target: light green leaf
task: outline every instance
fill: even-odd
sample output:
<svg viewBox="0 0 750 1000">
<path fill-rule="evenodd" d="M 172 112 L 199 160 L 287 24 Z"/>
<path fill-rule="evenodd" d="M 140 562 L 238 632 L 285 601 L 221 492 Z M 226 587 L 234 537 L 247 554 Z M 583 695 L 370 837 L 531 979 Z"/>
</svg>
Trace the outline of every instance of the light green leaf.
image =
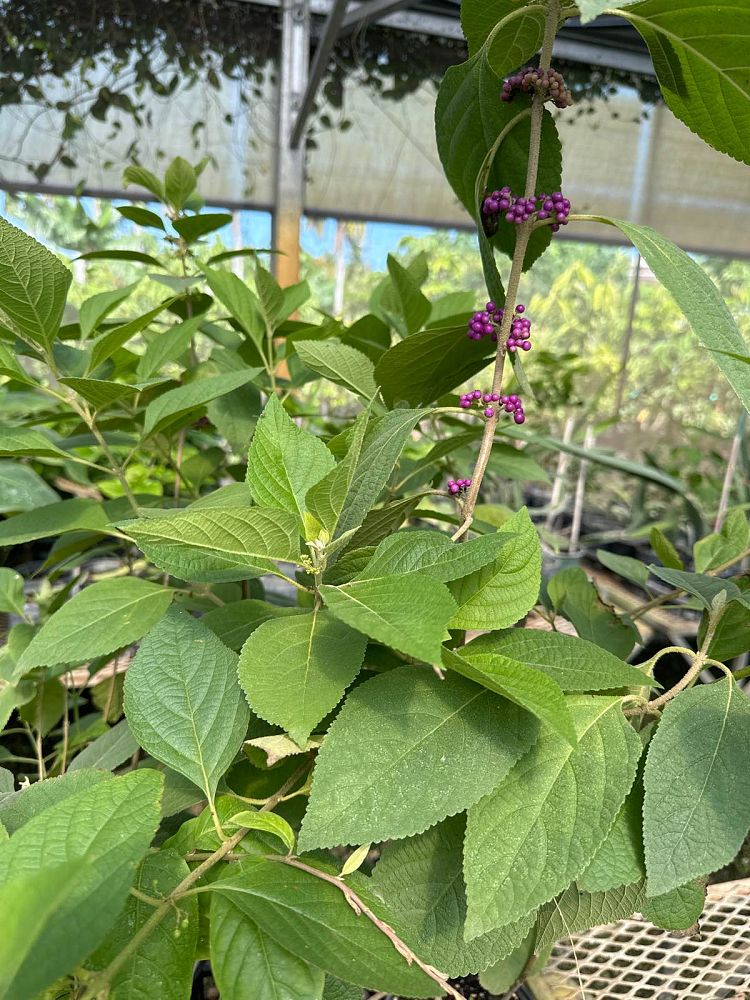
<svg viewBox="0 0 750 1000">
<path fill-rule="evenodd" d="M 262 264 L 256 257 L 255 265 L 256 287 L 262 315 L 268 329 L 275 330 L 278 325 L 280 316 L 284 308 L 284 293 L 270 272 Z"/>
<path fill-rule="evenodd" d="M 298 607 L 285 607 L 273 605 L 265 601 L 253 599 L 232 602 L 220 607 L 213 608 L 202 616 L 202 622 L 210 628 L 227 647 L 239 652 L 251 634 L 261 625 L 269 620 L 304 613 L 304 610 Z"/>
<path fill-rule="evenodd" d="M 430 670 L 406 665 L 376 677 L 354 688 L 331 727 L 316 762 L 310 799 L 299 837 L 300 850 L 344 844 L 358 844 L 411 836 L 464 809 L 495 788 L 536 737 L 537 727 L 532 717 L 511 703 L 451 673 L 442 681 Z"/>
<path fill-rule="evenodd" d="M 235 757 L 247 732 L 249 713 L 236 678 L 237 656 L 220 642 L 209 629 L 183 611 L 173 607 L 142 642 L 138 653 L 128 669 L 125 682 L 125 713 L 134 736 L 146 751 L 202 788 L 210 800 L 214 796 L 218 782 Z"/>
<path fill-rule="evenodd" d="M 0 342 L 0 375 L 5 376 L 28 385 L 35 386 L 36 382 L 26 372 L 22 367 L 14 353 L 4 344 Z"/>
<path fill-rule="evenodd" d="M 750 125 L 750 63 L 746 41 L 750 33 L 750 11 L 743 0 L 732 0 L 714 8 L 698 0 L 645 0 L 616 11 L 640 32 L 648 46 L 663 96 L 671 111 L 709 145 L 746 163 L 750 163 L 750 143 L 747 136 Z"/>
<path fill-rule="evenodd" d="M 321 1000 L 324 976 L 322 971 L 288 951 L 283 945 L 267 934 L 247 914 L 241 900 L 236 899 L 234 892 L 221 892 L 212 893 L 210 916 L 210 942 L 212 971 L 223 1000 Z"/>
<path fill-rule="evenodd" d="M 675 587 L 697 597 L 706 609 L 710 610 L 715 599 L 723 593 L 726 604 L 736 601 L 750 608 L 750 595 L 746 596 L 733 581 L 703 574 L 686 572 L 669 568 L 652 565 L 648 567 L 651 573 Z"/>
<path fill-rule="evenodd" d="M 275 567 L 268 559 L 299 561 L 299 536 L 296 517 L 284 510 L 244 507 L 220 507 L 181 511 L 169 517 L 146 518 L 122 523 L 121 528 L 131 537 L 156 565 L 185 579 L 198 580 L 203 576 L 225 571 L 240 572 L 239 579 L 252 575 L 251 570 L 274 571 Z"/>
<path fill-rule="evenodd" d="M 256 812 L 245 810 L 233 815 L 226 825 L 230 828 L 243 827 L 249 829 L 258 830 L 269 833 L 279 838 L 285 845 L 290 853 L 294 851 L 295 841 L 295 834 L 287 821 L 279 815 L 269 812 Z"/>
<path fill-rule="evenodd" d="M 343 584 L 339 588 L 324 584 L 319 591 L 326 605 L 335 616 L 353 628 L 406 654 L 431 663 L 440 663 L 442 640 L 455 609 L 455 604 L 447 588 L 438 581 L 419 573 L 402 576 L 394 575 Z"/>
<path fill-rule="evenodd" d="M 577 884 L 580 889 L 587 892 L 605 891 L 644 880 L 646 874 L 643 847 L 642 821 L 643 793 L 642 783 L 638 779 L 619 812 L 615 822 L 587 868 L 577 879 Z"/>
<path fill-rule="evenodd" d="M 46 912 L 46 919 L 33 928 L 39 946 L 38 953 L 21 949 L 16 975 L 6 996 L 14 999 L 35 997 L 40 990 L 76 966 L 101 943 L 125 902 L 134 874 L 134 865 L 146 854 L 160 819 L 161 774 L 146 769 L 102 782 L 71 795 L 32 818 L 0 845 L 0 884 L 6 892 L 22 890 L 17 880 L 31 877 L 34 899 L 45 884 L 57 904 Z M 64 895 L 56 896 L 57 868 L 74 862 L 77 876 Z"/>
<path fill-rule="evenodd" d="M 45 505 L 7 519 L 0 523 L 0 546 L 10 546 L 41 538 L 52 537 L 74 531 L 93 531 L 112 535 L 112 530 L 109 526 L 109 519 L 101 503 L 93 500 L 75 498 Z"/>
<path fill-rule="evenodd" d="M 360 526 L 383 490 L 400 455 L 416 424 L 428 411 L 412 409 L 393 411 L 376 420 L 369 423 L 351 478 L 348 492 L 336 528 L 336 536 L 339 537 L 347 531 Z"/>
<path fill-rule="evenodd" d="M 97 768 L 107 770 L 112 770 L 131 758 L 138 748 L 138 744 L 133 735 L 126 719 L 123 719 L 92 742 L 74 758 L 67 771 L 74 773 L 82 768 Z"/>
<path fill-rule="evenodd" d="M 25 614 L 24 589 L 23 577 L 14 570 L 8 567 L 0 567 L 0 613 L 11 612 L 23 618 Z"/>
<path fill-rule="evenodd" d="M 35 782 L 26 788 L 16 792 L 12 790 L 0 802 L 0 820 L 10 835 L 31 819 L 45 810 L 69 797 L 111 778 L 110 774 L 101 771 L 91 770 L 69 771 L 64 775 Z"/>
<path fill-rule="evenodd" d="M 578 567 L 570 567 L 556 573 L 547 583 L 547 593 L 555 611 L 569 620 L 574 626 L 579 636 L 592 642 L 622 659 L 627 658 L 640 637 L 635 625 L 630 621 L 620 617 L 610 605 L 605 604 L 583 570 Z"/>
<path fill-rule="evenodd" d="M 596 553 L 598 559 L 604 566 L 626 579 L 642 587 L 646 586 L 649 576 L 649 571 L 647 566 L 639 560 L 631 557 L 619 555 L 599 548 Z"/>
<path fill-rule="evenodd" d="M 126 187 L 132 184 L 136 185 L 154 194 L 158 200 L 164 200 L 164 188 L 160 180 L 150 171 L 139 164 L 134 163 L 127 166 L 123 172 L 123 186 Z"/>
<path fill-rule="evenodd" d="M 498 654 L 543 672 L 555 680 L 565 692 L 600 691 L 625 687 L 653 685 L 653 680 L 637 668 L 625 663 L 607 651 L 586 640 L 556 632 L 549 632 L 533 629 L 507 629 L 480 636 L 461 649 L 461 657 L 473 662 L 475 656 L 490 653 Z"/>
<path fill-rule="evenodd" d="M 582 24 L 588 23 L 594 19 L 610 7 L 606 0 L 578 0 L 577 5 L 581 15 L 580 19 Z"/>
<path fill-rule="evenodd" d="M 392 927 L 421 958 L 451 976 L 456 977 L 479 971 L 511 952 L 533 926 L 535 916 L 532 912 L 515 923 L 495 930 L 469 942 L 464 941 L 463 928 L 466 915 L 466 894 L 462 870 L 465 817 L 456 815 L 415 837 L 389 843 L 384 849 L 371 880 L 372 891 L 389 907 Z"/>
<path fill-rule="evenodd" d="M 131 295 L 139 283 L 137 281 L 131 284 L 93 295 L 84 301 L 80 307 L 79 314 L 79 322 L 81 337 L 86 340 L 90 335 L 109 314 L 123 301 Z"/>
<path fill-rule="evenodd" d="M 265 935 L 300 959 L 315 964 L 341 979 L 374 989 L 414 997 L 433 997 L 435 983 L 414 965 L 409 966 L 387 938 L 371 921 L 355 914 L 339 888 L 309 873 L 282 863 L 259 858 L 251 858 L 232 866 L 230 871 L 212 884 L 213 893 L 232 900 L 238 911 L 258 925 Z M 349 882 L 368 907 L 378 914 L 384 914 L 383 908 L 368 890 L 366 880 L 355 876 Z"/>
<path fill-rule="evenodd" d="M 0 514 L 21 511 L 30 511 L 57 502 L 58 497 L 54 490 L 29 466 L 11 461 L 0 461 Z M 3 521 L 0 525 L 0 531 L 9 522 Z"/>
<path fill-rule="evenodd" d="M 50 346 L 58 331 L 72 274 L 51 251 L 0 217 L 0 313 L 4 314 L 21 337 L 37 344 Z"/>
<path fill-rule="evenodd" d="M 343 508 L 360 455 L 369 419 L 369 409 L 365 409 L 358 415 L 350 431 L 348 450 L 343 459 L 317 483 L 309 489 L 306 498 L 306 504 L 309 511 L 328 532 L 330 536 L 334 535 L 340 514 Z"/>
<path fill-rule="evenodd" d="M 334 338 L 324 340 L 295 340 L 295 348 L 300 358 L 309 368 L 333 382 L 369 400 L 377 394 L 377 387 L 374 376 L 374 365 L 366 355 L 352 347 L 342 343 Z"/>
<path fill-rule="evenodd" d="M 326 976 L 322 1000 L 362 1000 L 363 993 L 362 988 L 335 978 L 331 976 Z"/>
<path fill-rule="evenodd" d="M 0 455 L 12 456 L 53 457 L 62 457 L 69 460 L 72 456 L 58 448 L 45 434 L 35 429 L 22 427 L 0 427 Z"/>
<path fill-rule="evenodd" d="M 246 479 L 256 503 L 263 506 L 291 511 L 301 518 L 305 511 L 305 496 L 308 490 L 334 468 L 335 460 L 323 441 L 296 425 L 288 415 L 275 395 L 271 395 L 258 422 L 249 451 Z"/>
<path fill-rule="evenodd" d="M 470 662 L 454 651 L 443 649 L 444 666 L 512 701 L 529 711 L 574 746 L 576 742 L 576 733 L 565 698 L 561 689 L 553 678 L 524 664 L 494 653 L 474 654 Z"/>
<path fill-rule="evenodd" d="M 168 588 L 134 577 L 98 581 L 77 593 L 60 608 L 42 627 L 22 654 L 19 664 L 26 671 L 38 666 L 81 663 L 96 657 L 107 655 L 140 639 L 164 614 L 172 599 L 172 592 Z"/>
<path fill-rule="evenodd" d="M 164 190 L 167 200 L 177 211 L 181 210 L 195 189 L 197 182 L 195 170 L 186 160 L 178 156 L 171 161 L 165 173 Z"/>
<path fill-rule="evenodd" d="M 109 987 L 108 1000 L 134 1000 L 138 997 L 159 997 L 163 1000 L 184 1000 L 190 993 L 193 976 L 194 955 L 198 937 L 199 919 L 197 897 L 180 900 L 131 954 L 112 979 Z M 173 851 L 161 850 L 143 859 L 136 875 L 133 887 L 151 898 L 162 899 L 169 895 L 190 872 L 187 863 Z M 131 895 L 104 943 L 97 951 L 90 964 L 96 969 L 103 968 L 113 961 L 153 914 L 153 906 Z"/>
<path fill-rule="evenodd" d="M 696 879 L 665 894 L 648 898 L 644 902 L 642 909 L 643 916 L 658 927 L 670 930 L 688 930 L 696 925 L 704 909 L 706 893 L 706 879 Z"/>
<path fill-rule="evenodd" d="M 262 737 L 246 741 L 244 745 L 246 753 L 253 760 L 252 751 L 256 749 L 264 754 L 266 758 L 261 758 L 265 764 L 269 767 L 287 757 L 293 756 L 319 749 L 322 742 L 323 737 L 310 739 L 301 748 L 286 734 L 279 735 Z"/>
<path fill-rule="evenodd" d="M 525 450 L 511 445 L 504 445 L 496 442 L 493 446 L 489 466 L 490 472 L 507 479 L 520 482 L 550 482 L 548 474 Z"/>
<path fill-rule="evenodd" d="M 581 892 L 574 883 L 556 899 L 542 907 L 537 918 L 537 933 L 536 948 L 541 950 L 550 946 L 557 940 L 585 931 L 593 927 L 631 917 L 636 912 L 641 911 L 645 903 L 645 894 L 642 881 L 626 886 L 621 886 L 606 892 L 592 893 Z"/>
<path fill-rule="evenodd" d="M 112 381 L 89 378 L 65 377 L 59 379 L 60 383 L 74 390 L 74 392 L 92 405 L 97 411 L 113 403 L 139 393 L 143 387 L 136 385 L 129 385 Z"/>
<path fill-rule="evenodd" d="M 366 636 L 337 620 L 329 611 L 315 610 L 307 614 L 301 614 L 266 621 L 253 632 L 243 647 L 239 662 L 239 680 L 254 713 L 267 721 L 284 728 L 296 743 L 303 746 L 317 725 L 339 702 L 348 686 L 360 671 L 367 643 Z"/>
<path fill-rule="evenodd" d="M 174 300 L 169 298 L 156 307 L 133 320 L 120 326 L 100 336 L 93 341 L 91 347 L 91 356 L 88 366 L 88 372 L 94 371 L 123 345 L 134 336 L 146 329 L 158 315 L 162 313 Z M 200 318 L 196 318 L 196 324 L 200 322 Z M 140 373 L 140 362 L 138 376 L 143 377 Z"/>
<path fill-rule="evenodd" d="M 573 696 L 568 700 L 579 742 L 573 747 L 551 730 L 542 731 L 541 737 L 494 791 L 468 810 L 464 868 L 468 897 L 467 940 L 514 921 L 552 898 L 584 870 L 607 835 L 633 783 L 643 744 L 622 714 L 619 699 L 599 696 Z"/>
<path fill-rule="evenodd" d="M 419 283 L 409 271 L 401 265 L 393 255 L 389 254 L 387 260 L 387 267 L 399 306 L 401 334 L 407 336 L 415 333 L 423 327 L 429 317 L 432 305 L 422 292 Z"/>
<path fill-rule="evenodd" d="M 204 213 L 199 215 L 182 217 L 172 221 L 173 228 L 190 244 L 201 237 L 231 224 L 232 220 L 232 215 L 228 213 Z"/>
<path fill-rule="evenodd" d="M 208 267 L 203 268 L 208 285 L 212 292 L 251 339 L 263 356 L 265 348 L 265 330 L 260 311 L 260 304 L 255 296 L 239 277 L 232 272 Z"/>
<path fill-rule="evenodd" d="M 531 931 L 523 941 L 509 954 L 480 973 L 479 978 L 480 985 L 491 994 L 501 996 L 513 988 L 517 982 L 541 972 L 547 963 L 551 948 L 535 953 L 535 931 Z"/>
<path fill-rule="evenodd" d="M 728 562 L 746 551 L 750 537 L 750 532 L 745 511 L 741 509 L 735 509 L 728 514 L 719 532 L 708 536 L 696 542 L 693 548 L 694 561 L 696 572 L 703 573 L 716 568 Z"/>
<path fill-rule="evenodd" d="M 684 569 L 684 564 L 673 544 L 658 528 L 654 527 L 650 533 L 650 543 L 652 548 L 657 556 L 665 566 L 680 570 Z"/>
<path fill-rule="evenodd" d="M 537 533 L 525 506 L 499 530 L 498 535 L 509 533 L 515 536 L 500 552 L 495 561 L 467 577 L 452 584 L 450 589 L 459 607 L 451 622 L 451 628 L 484 629 L 504 627 L 514 624 L 528 612 L 537 601 L 541 578 L 541 547 Z"/>
<path fill-rule="evenodd" d="M 649 896 L 658 896 L 677 888 L 697 876 L 715 871 L 734 859 L 750 826 L 750 772 L 746 765 L 750 748 L 750 702 L 733 680 L 728 678 L 708 685 L 701 685 L 680 693 L 666 706 L 660 724 L 649 746 L 645 769 L 644 836 Z"/>
<path fill-rule="evenodd" d="M 467 575 L 481 568 L 494 560 L 501 549 L 512 541 L 513 535 L 509 533 L 497 533 L 484 535 L 462 544 L 453 543 L 449 536 L 437 531 L 416 530 L 398 532 L 389 536 L 378 545 L 376 551 L 363 570 L 357 573 L 358 578 L 365 579 L 390 575 L 403 575 L 414 572 L 425 574 L 444 583 Z"/>
<path fill-rule="evenodd" d="M 168 362 L 177 360 L 189 347 L 192 338 L 205 318 L 199 315 L 188 319 L 162 332 L 149 343 L 144 354 L 139 360 L 136 372 L 138 378 L 145 379 L 153 377 Z"/>
<path fill-rule="evenodd" d="M 249 382 L 259 374 L 260 369 L 243 369 L 245 370 L 202 378 L 166 392 L 152 401 L 146 408 L 143 435 L 147 436 L 163 430 L 178 422 L 188 414 L 215 399 Z"/>
</svg>

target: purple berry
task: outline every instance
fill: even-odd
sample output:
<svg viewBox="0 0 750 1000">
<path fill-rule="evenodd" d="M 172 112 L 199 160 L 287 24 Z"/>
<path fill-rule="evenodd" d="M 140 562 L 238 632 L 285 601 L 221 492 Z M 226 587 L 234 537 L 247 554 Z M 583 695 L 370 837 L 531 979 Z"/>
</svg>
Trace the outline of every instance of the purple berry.
<svg viewBox="0 0 750 1000">
<path fill-rule="evenodd" d="M 488 418 L 492 418 L 494 415 L 494 409 L 490 407 L 487 407 L 484 411 L 484 415 Z"/>
</svg>

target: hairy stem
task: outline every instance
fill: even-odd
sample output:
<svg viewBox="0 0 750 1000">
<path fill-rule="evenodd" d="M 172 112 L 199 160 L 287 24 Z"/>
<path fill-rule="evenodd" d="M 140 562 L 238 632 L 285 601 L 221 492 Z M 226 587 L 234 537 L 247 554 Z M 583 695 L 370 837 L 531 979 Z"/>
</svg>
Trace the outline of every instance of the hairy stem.
<svg viewBox="0 0 750 1000">
<path fill-rule="evenodd" d="M 528 244 L 533 228 L 532 220 L 519 226 L 506 293 L 503 318 L 498 333 L 498 342 L 491 393 L 499 393 L 502 385 L 506 351 L 505 346 L 511 325 Z M 472 476 L 472 483 L 465 502 L 462 523 L 452 537 L 456 542 L 470 529 L 478 496 L 489 461 L 499 416 L 497 411 L 494 416 L 487 419 L 478 456 Z M 535 191 L 537 180 L 541 142 L 541 134 L 545 97 L 544 93 L 536 93 L 532 101 L 529 144 L 525 190 L 525 197 L 530 197 Z M 556 0 L 552 0 L 547 8 L 544 38 L 540 61 L 540 69 L 549 69 L 551 61 L 552 49 L 559 21 L 560 7 Z"/>
<path fill-rule="evenodd" d="M 640 606 L 630 613 L 629 617 L 633 620 L 644 615 L 649 611 L 673 600 L 685 593 L 684 589 L 680 588 L 676 588 L 666 593 L 653 599 Z M 707 571 L 705 575 L 711 576 L 715 576 L 727 569 L 741 562 L 750 555 L 750 549 L 746 549 L 739 554 L 727 560 L 723 563 L 716 567 Z"/>
</svg>

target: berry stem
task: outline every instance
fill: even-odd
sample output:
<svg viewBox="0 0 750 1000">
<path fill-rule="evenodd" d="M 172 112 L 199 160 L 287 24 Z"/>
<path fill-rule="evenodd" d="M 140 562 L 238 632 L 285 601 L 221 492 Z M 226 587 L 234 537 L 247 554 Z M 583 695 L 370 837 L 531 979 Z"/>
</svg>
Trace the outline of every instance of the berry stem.
<svg viewBox="0 0 750 1000">
<path fill-rule="evenodd" d="M 533 228 L 533 221 L 520 224 L 514 251 L 504 305 L 504 314 L 498 334 L 498 343 L 491 391 L 496 394 L 501 391 L 506 351 L 505 346 L 511 326 L 528 244 Z M 457 542 L 464 536 L 471 526 L 478 496 L 491 454 L 498 417 L 497 413 L 492 417 L 487 419 L 478 456 L 472 476 L 472 485 L 465 500 L 462 523 L 451 538 Z M 545 95 L 536 92 L 532 102 L 529 145 L 525 191 L 525 197 L 533 196 L 536 187 L 538 171 Z M 540 69 L 550 69 L 553 45 L 559 23 L 560 9 L 559 0 L 550 0 L 547 8 L 544 38 L 540 60 Z"/>
</svg>

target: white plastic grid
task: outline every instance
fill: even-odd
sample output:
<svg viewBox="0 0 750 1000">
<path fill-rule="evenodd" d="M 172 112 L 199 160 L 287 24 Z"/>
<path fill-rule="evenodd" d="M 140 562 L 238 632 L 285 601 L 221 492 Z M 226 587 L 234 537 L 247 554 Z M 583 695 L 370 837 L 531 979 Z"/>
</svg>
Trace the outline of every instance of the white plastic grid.
<svg viewBox="0 0 750 1000">
<path fill-rule="evenodd" d="M 551 1000 L 626 1000 L 750 1000 L 750 880 L 719 884 L 709 887 L 705 910 L 700 922 L 701 938 L 686 937 L 658 929 L 640 919 L 624 920 L 560 942 L 556 947 L 542 978 Z"/>
</svg>

